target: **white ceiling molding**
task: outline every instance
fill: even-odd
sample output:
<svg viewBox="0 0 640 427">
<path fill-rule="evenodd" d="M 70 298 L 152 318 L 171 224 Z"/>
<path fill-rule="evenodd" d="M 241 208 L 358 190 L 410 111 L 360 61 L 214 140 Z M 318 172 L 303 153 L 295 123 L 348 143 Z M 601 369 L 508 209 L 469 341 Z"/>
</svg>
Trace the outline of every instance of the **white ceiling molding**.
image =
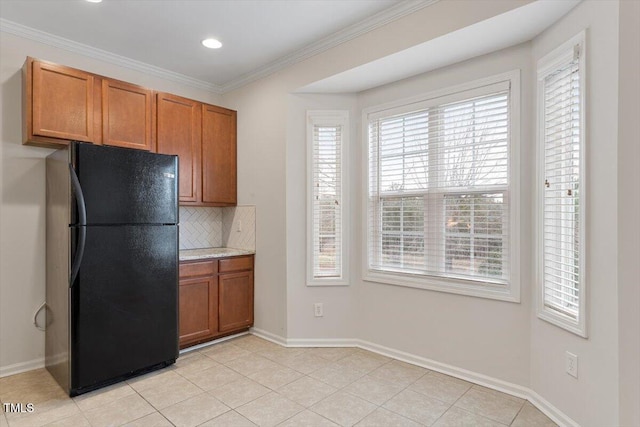
<svg viewBox="0 0 640 427">
<path fill-rule="evenodd" d="M 531 40 L 575 7 L 582 0 L 565 0 L 561 1 L 535 1 L 514 9 L 403 50 L 309 84 L 297 89 L 296 93 L 356 93 L 411 77 L 456 63 L 503 49 Z"/>
<path fill-rule="evenodd" d="M 221 85 L 221 92 L 225 93 L 272 74 L 339 45 L 417 11 L 441 0 L 404 0 L 356 24 L 350 26 L 329 36 L 312 43 L 297 51 L 276 60 L 252 72 L 248 73 Z"/>
<path fill-rule="evenodd" d="M 12 34 L 72 52 L 151 75 L 188 86 L 216 93 L 220 93 L 220 86 L 215 84 L 192 78 L 188 76 L 138 61 L 103 50 L 35 29 L 4 19 L 0 18 L 0 31 Z"/>
<path fill-rule="evenodd" d="M 220 94 L 236 89 L 251 82 L 258 80 L 355 38 L 435 3 L 440 0 L 404 0 L 364 20 L 308 45 L 303 48 L 269 63 L 249 73 L 245 74 L 222 85 L 211 83 L 174 72 L 71 40 L 0 18 L 0 31 L 12 34 L 55 47 L 161 78 L 198 89 Z"/>
</svg>

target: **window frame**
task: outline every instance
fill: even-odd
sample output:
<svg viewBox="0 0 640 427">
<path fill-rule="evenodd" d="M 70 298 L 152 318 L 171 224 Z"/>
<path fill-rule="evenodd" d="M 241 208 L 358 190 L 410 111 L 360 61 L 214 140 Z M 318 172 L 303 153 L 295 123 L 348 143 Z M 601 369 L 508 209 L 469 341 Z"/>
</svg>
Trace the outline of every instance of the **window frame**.
<svg viewBox="0 0 640 427">
<path fill-rule="evenodd" d="M 306 115 L 307 149 L 307 167 L 306 188 L 307 198 L 306 249 L 307 253 L 306 260 L 306 286 L 349 286 L 349 221 L 350 213 L 348 193 L 349 158 L 348 154 L 349 128 L 349 110 L 308 110 Z M 314 163 L 314 129 L 316 125 L 323 126 L 341 126 L 340 155 L 340 192 L 341 196 L 340 217 L 341 252 L 340 256 L 341 270 L 339 277 L 314 277 L 314 270 L 315 253 L 314 246 L 314 205 L 313 201 Z"/>
<path fill-rule="evenodd" d="M 387 103 L 362 109 L 362 146 L 363 150 L 362 167 L 363 190 L 362 201 L 362 240 L 363 244 L 362 275 L 364 281 L 436 291 L 518 303 L 520 302 L 520 178 L 520 69 L 511 71 Z M 444 277 L 398 271 L 384 271 L 371 269 L 369 265 L 370 251 L 369 220 L 369 195 L 370 191 L 369 172 L 370 153 L 369 148 L 369 119 L 392 115 L 394 110 L 407 111 L 431 107 L 490 93 L 489 87 L 501 84 L 508 81 L 510 87 L 509 91 L 508 160 L 508 188 L 506 194 L 509 205 L 509 215 L 510 275 L 508 283 L 502 284 L 460 278 Z"/>
<path fill-rule="evenodd" d="M 536 171 L 536 234 L 535 265 L 536 307 L 537 317 L 583 338 L 588 338 L 587 328 L 588 290 L 586 275 L 587 256 L 586 249 L 587 236 L 586 229 L 587 220 L 586 213 L 586 208 L 588 200 L 588 184 L 586 175 L 588 139 L 586 131 L 586 119 L 588 112 L 586 108 L 587 89 L 586 64 L 587 49 L 586 44 L 586 30 L 579 33 L 538 60 L 536 81 L 537 87 L 537 100 Z M 578 320 L 549 307 L 545 303 L 544 258 L 544 230 L 545 152 L 544 129 L 544 79 L 563 65 L 573 58 L 575 46 L 579 46 L 580 113 L 579 126 L 580 137 L 579 170 L 580 189 L 579 198 L 579 216 L 580 220 L 579 231 L 580 246 L 578 255 L 579 259 L 578 294 L 579 292 Z"/>
</svg>

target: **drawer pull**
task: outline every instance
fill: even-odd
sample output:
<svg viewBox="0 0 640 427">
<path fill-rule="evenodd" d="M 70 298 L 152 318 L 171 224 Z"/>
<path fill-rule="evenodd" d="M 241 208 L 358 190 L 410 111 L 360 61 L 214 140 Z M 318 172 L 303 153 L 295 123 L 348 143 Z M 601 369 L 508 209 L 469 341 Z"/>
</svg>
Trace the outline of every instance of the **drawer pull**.
<svg viewBox="0 0 640 427">
<path fill-rule="evenodd" d="M 219 261 L 219 273 L 235 271 L 248 270 L 253 269 L 253 259 L 252 255 L 247 257 L 239 257 L 235 258 L 223 259 Z"/>
<path fill-rule="evenodd" d="M 179 270 L 179 274 L 180 278 L 194 277 L 201 276 L 213 275 L 217 273 L 217 266 L 218 266 L 216 261 L 205 261 L 207 262 L 180 263 Z"/>
</svg>

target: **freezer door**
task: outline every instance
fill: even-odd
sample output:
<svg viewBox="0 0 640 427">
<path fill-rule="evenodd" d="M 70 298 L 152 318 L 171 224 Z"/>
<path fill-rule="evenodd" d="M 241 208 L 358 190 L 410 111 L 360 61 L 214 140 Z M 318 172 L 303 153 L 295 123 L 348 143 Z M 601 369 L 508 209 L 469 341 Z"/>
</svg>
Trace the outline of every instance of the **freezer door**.
<svg viewBox="0 0 640 427">
<path fill-rule="evenodd" d="M 76 279 L 71 289 L 71 393 L 76 394 L 106 383 L 113 382 L 126 376 L 133 372 L 176 359 L 178 355 L 178 226 L 141 225 L 137 226 L 86 226 L 86 243 L 83 260 Z M 71 227 L 74 232 L 79 227 Z"/>
<path fill-rule="evenodd" d="M 78 177 L 86 206 L 87 224 L 178 224 L 178 156 L 158 154 L 138 150 L 94 145 L 74 142 L 70 146 L 70 160 Z M 72 224 L 77 224 L 77 214 L 72 217 Z M 75 203 L 71 203 L 76 214 Z"/>
</svg>

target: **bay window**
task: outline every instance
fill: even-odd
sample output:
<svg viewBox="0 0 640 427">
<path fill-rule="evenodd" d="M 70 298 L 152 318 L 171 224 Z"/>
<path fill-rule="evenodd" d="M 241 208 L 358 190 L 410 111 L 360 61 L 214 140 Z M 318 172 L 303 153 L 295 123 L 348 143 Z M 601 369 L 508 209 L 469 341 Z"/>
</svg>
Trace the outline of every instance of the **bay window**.
<svg viewBox="0 0 640 427">
<path fill-rule="evenodd" d="M 367 250 L 365 280 L 517 301 L 519 297 L 517 250 L 516 244 L 518 235 L 513 171 L 517 158 L 517 127 L 518 73 L 514 72 L 390 106 L 384 106 L 365 112 L 368 139 Z"/>
</svg>

